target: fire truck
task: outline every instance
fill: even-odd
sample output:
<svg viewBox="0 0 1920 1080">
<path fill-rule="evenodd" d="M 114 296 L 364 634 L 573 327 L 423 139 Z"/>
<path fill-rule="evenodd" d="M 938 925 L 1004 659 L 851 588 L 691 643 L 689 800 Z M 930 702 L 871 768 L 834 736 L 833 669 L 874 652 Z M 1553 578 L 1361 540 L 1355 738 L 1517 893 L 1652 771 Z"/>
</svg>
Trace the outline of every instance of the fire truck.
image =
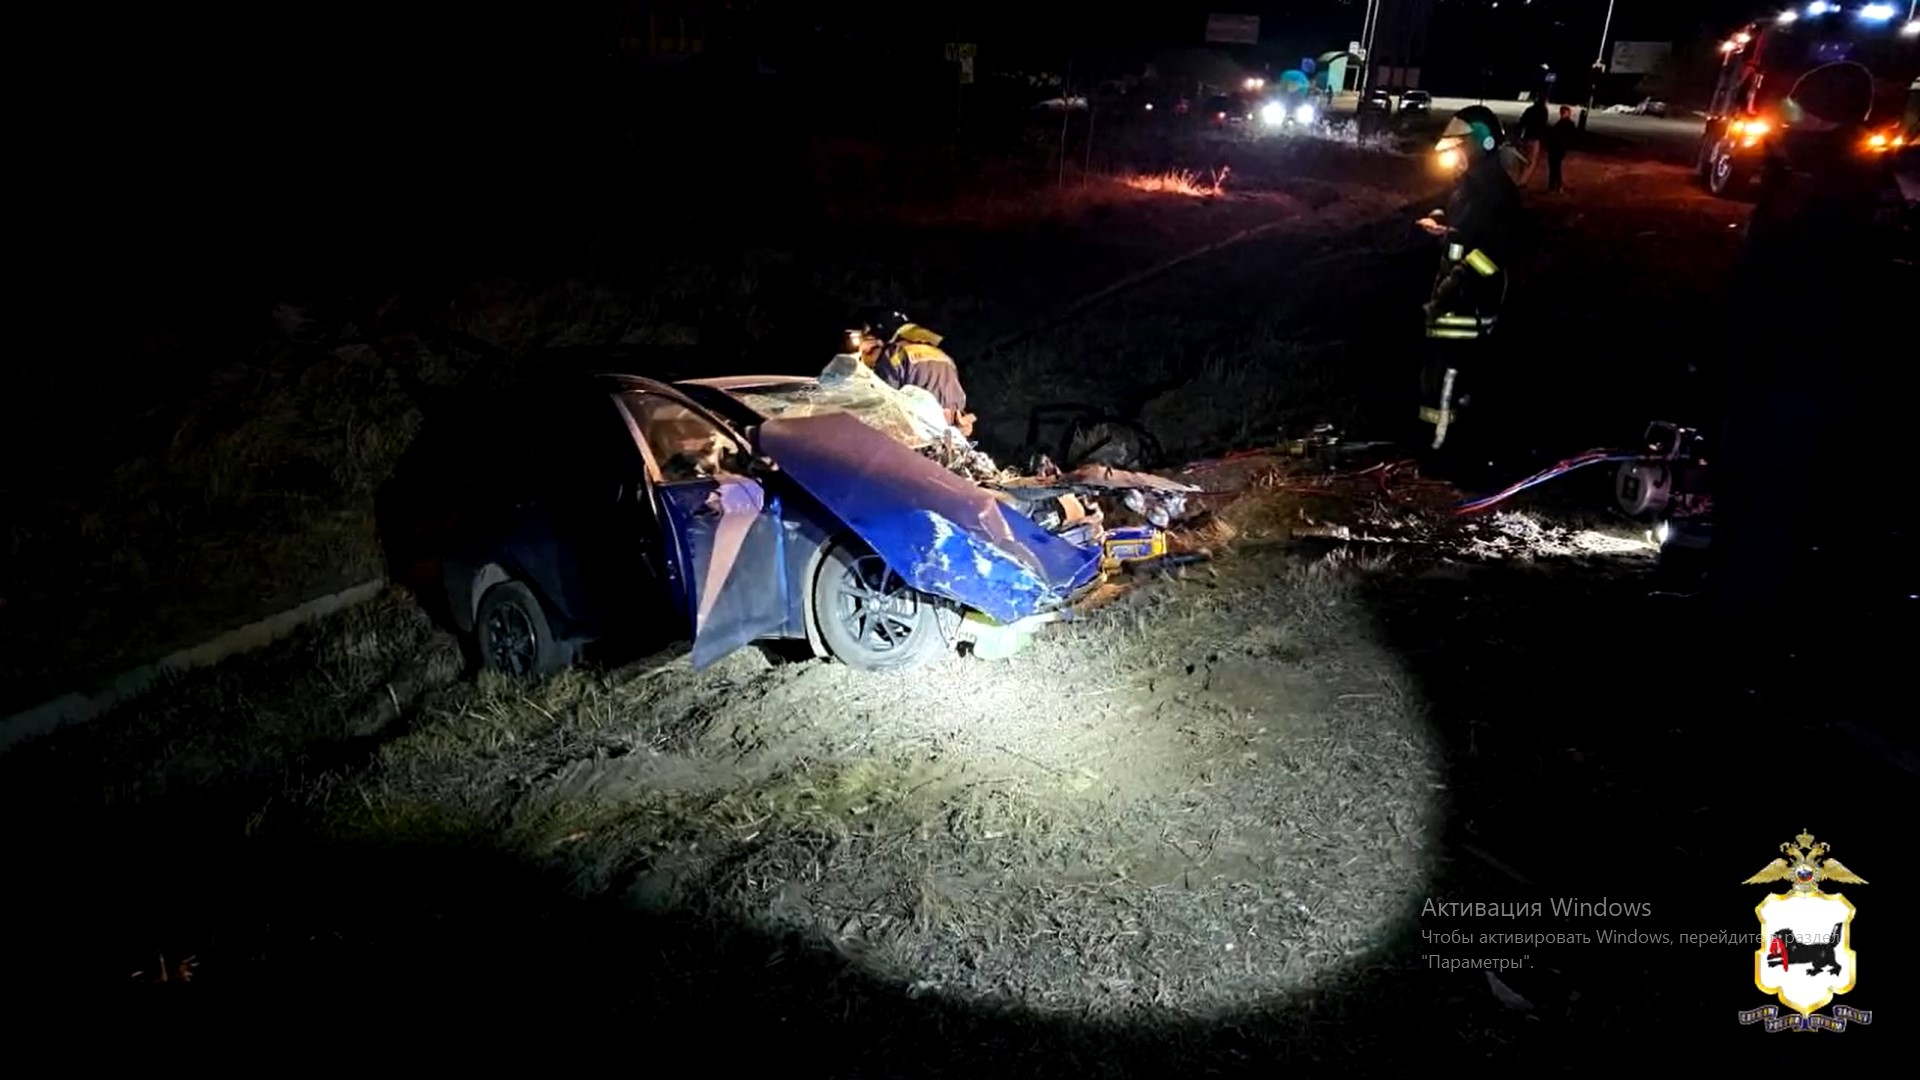
<svg viewBox="0 0 1920 1080">
<path fill-rule="evenodd" d="M 1834 63 L 1857 64 L 1874 76 L 1875 98 L 1863 153 L 1900 152 L 1920 134 L 1913 130 L 1911 95 L 1920 75 L 1920 21 L 1910 17 L 1907 4 L 1879 3 L 1851 4 L 1815 2 L 1745 25 L 1721 44 L 1722 64 L 1697 156 L 1697 171 L 1704 184 L 1716 195 L 1731 198 L 1748 196 L 1758 181 L 1768 139 L 1790 121 L 1781 108 L 1801 78 L 1811 71 Z"/>
</svg>

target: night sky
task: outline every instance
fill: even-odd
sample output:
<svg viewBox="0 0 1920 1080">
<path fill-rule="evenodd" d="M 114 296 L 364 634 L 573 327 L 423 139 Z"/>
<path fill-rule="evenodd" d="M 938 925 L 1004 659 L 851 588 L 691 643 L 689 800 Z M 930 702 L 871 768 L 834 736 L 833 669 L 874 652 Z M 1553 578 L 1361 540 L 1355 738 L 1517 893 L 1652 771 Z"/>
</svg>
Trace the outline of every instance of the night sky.
<svg viewBox="0 0 1920 1080">
<path fill-rule="evenodd" d="M 615 5 L 605 2 L 458 4 L 442 0 L 403 5 L 310 1 L 233 10 L 155 6 L 91 7 L 21 29 L 47 76 L 28 83 L 23 123 L 48 151 L 30 157 L 57 228 L 109 232 L 127 227 L 191 230 L 194 214 L 232 219 L 245 203 L 298 183 L 341 204 L 351 192 L 386 200 L 413 189 L 436 198 L 447 183 L 517 164 L 554 159 L 555 150 L 586 144 L 612 96 L 606 88 L 615 42 Z M 1262 17 L 1261 47 L 1229 50 L 1237 59 L 1271 68 L 1287 67 L 1359 37 L 1364 0 L 1295 0 L 1285 3 L 1169 2 L 1123 11 L 1108 2 L 750 4 L 689 5 L 738 13 L 709 32 L 710 53 L 761 57 L 784 74 L 829 72 L 856 83 L 870 62 L 876 99 L 897 92 L 886 62 L 944 77 L 937 60 L 941 41 L 975 41 L 983 70 L 1073 71 L 1080 81 L 1139 73 L 1157 52 L 1202 48 L 1207 13 L 1219 7 Z M 1598 42 L 1603 0 L 1387 0 L 1393 4 L 1431 3 L 1436 11 L 1424 84 L 1471 93 L 1483 68 L 1584 67 Z M 1728 0 L 1618 0 L 1613 38 L 1713 41 L 1755 6 Z M 728 116 L 735 125 L 770 113 L 778 101 L 718 102 L 682 91 L 648 100 L 651 109 Z M 303 221 L 329 206 L 303 194 Z"/>
<path fill-rule="evenodd" d="M 611 0 L 461 5 L 439 0 L 397 6 L 343 0 L 253 7 L 239 14 L 148 5 L 71 16 L 32 38 L 81 62 L 61 81 L 63 94 L 85 98 L 97 91 L 210 99 L 317 91 L 425 94 L 436 90 L 483 93 L 490 89 L 532 94 L 578 74 L 580 63 L 611 51 L 618 5 Z M 805 5 L 734 3 L 654 3 L 656 9 L 734 10 L 734 46 L 802 67 L 850 38 L 873 50 L 910 49 L 951 39 L 978 42 L 983 66 L 1059 67 L 1066 55 L 1143 56 L 1160 49 L 1202 46 L 1209 11 L 1258 15 L 1262 21 L 1263 51 L 1281 57 L 1318 54 L 1360 37 L 1365 0 L 1293 0 L 1281 3 L 1187 0 L 1124 8 L 1081 0 L 1027 3 L 938 0 L 929 3 L 821 2 Z M 1608 9 L 1607 0 L 1384 0 L 1386 9 L 1432 6 L 1435 41 L 1471 26 L 1475 43 L 1493 52 L 1570 48 L 1593 53 Z M 1617 0 L 1612 40 L 1679 40 L 1720 35 L 1740 20 L 1772 10 L 1751 0 Z"/>
</svg>

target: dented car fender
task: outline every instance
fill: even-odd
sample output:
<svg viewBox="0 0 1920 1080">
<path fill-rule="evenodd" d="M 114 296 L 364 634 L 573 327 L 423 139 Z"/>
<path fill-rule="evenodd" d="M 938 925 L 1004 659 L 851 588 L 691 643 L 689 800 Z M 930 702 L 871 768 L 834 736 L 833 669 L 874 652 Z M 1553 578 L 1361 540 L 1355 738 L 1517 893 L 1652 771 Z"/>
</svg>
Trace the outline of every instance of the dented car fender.
<svg viewBox="0 0 1920 1080">
<path fill-rule="evenodd" d="M 797 486 L 868 546 L 911 587 L 1009 623 L 1064 605 L 1100 575 L 1101 553 L 1053 535 L 990 492 L 845 413 L 771 419 L 758 429 L 758 448 Z"/>
</svg>

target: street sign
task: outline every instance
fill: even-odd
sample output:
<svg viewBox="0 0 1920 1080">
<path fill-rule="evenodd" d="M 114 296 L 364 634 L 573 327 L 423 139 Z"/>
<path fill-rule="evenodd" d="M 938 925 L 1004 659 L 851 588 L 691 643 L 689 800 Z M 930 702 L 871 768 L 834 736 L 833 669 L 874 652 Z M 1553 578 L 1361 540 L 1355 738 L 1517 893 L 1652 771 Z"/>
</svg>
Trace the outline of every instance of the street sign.
<svg viewBox="0 0 1920 1080">
<path fill-rule="evenodd" d="M 1361 43 L 1357 40 L 1352 40 L 1349 44 L 1347 51 L 1357 57 L 1363 58 Z"/>
<path fill-rule="evenodd" d="M 1208 19 L 1205 40 L 1210 43 L 1255 45 L 1259 43 L 1259 16 L 1220 14 L 1211 14 Z"/>
<path fill-rule="evenodd" d="M 1617 41 L 1614 46 L 1610 72 L 1619 75 L 1644 75 L 1653 73 L 1658 65 L 1671 56 L 1672 42 Z"/>
<path fill-rule="evenodd" d="M 974 80 L 974 64 L 978 46 L 971 43 L 947 43 L 945 47 L 945 58 L 958 64 L 958 79 L 961 84 L 972 84 Z"/>
</svg>

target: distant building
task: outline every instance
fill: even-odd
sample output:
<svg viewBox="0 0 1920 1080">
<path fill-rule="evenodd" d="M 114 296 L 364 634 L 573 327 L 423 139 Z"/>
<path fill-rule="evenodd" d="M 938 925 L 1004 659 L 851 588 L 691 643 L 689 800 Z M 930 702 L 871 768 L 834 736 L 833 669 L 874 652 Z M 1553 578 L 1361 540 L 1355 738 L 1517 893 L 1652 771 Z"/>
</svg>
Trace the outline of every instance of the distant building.
<svg viewBox="0 0 1920 1080">
<path fill-rule="evenodd" d="M 1429 31 L 1433 16 L 1434 0 L 1382 0 L 1368 60 L 1368 86 L 1390 89 L 1421 88 L 1421 71 L 1426 59 Z"/>
<path fill-rule="evenodd" d="M 739 19 L 748 14 L 755 5 L 748 3 L 701 0 L 613 0 L 613 31 L 617 50 L 623 57 L 668 60 L 696 55 L 708 51 L 714 38 L 721 36 Z"/>
</svg>

